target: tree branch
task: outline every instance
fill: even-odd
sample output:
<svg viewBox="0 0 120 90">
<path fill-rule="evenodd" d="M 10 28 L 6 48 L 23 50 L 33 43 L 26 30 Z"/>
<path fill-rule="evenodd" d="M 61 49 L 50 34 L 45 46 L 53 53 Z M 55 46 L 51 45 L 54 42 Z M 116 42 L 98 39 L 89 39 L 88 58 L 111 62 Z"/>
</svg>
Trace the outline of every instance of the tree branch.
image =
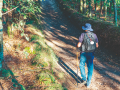
<svg viewBox="0 0 120 90">
<path fill-rule="evenodd" d="M 16 7 L 4 13 L 1 14 L 4 15 L 18 8 L 19 6 Z"/>
</svg>

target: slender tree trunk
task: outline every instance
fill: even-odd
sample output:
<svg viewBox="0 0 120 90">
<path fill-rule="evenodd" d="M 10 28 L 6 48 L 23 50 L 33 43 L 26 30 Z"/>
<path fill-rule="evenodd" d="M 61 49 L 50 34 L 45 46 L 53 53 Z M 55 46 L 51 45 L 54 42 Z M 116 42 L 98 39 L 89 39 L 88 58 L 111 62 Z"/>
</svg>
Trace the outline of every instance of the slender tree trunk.
<svg viewBox="0 0 120 90">
<path fill-rule="evenodd" d="M 86 0 L 82 0 L 84 1 L 84 7 L 83 12 L 86 13 Z"/>
<path fill-rule="evenodd" d="M 96 9 L 97 3 L 97 1 L 95 0 L 95 17 L 97 17 Z"/>
<path fill-rule="evenodd" d="M 100 8 L 100 12 L 99 19 L 101 17 L 103 4 L 103 0 L 101 0 L 101 1 L 100 5 L 101 3 Z"/>
<path fill-rule="evenodd" d="M 2 12 L 3 0 L 0 0 L 0 71 L 2 69 L 2 65 L 3 57 L 3 31 L 2 18 Z"/>
<path fill-rule="evenodd" d="M 92 7 L 94 4 L 94 0 L 91 0 Z"/>
<path fill-rule="evenodd" d="M 91 17 L 91 0 L 89 0 L 89 17 Z"/>
<path fill-rule="evenodd" d="M 110 4 L 109 8 L 110 20 L 111 18 L 111 11 L 112 5 L 112 1 L 110 0 Z"/>
<path fill-rule="evenodd" d="M 107 19 L 107 0 L 105 0 L 105 22 Z"/>
<path fill-rule="evenodd" d="M 80 12 L 83 13 L 83 2 L 84 1 L 80 0 Z"/>
<path fill-rule="evenodd" d="M 85 13 L 84 8 L 84 0 L 82 0 L 83 2 L 83 8 L 82 6 L 83 10 L 83 15 Z"/>
<path fill-rule="evenodd" d="M 117 13 L 116 2 L 117 1 L 113 0 L 114 12 L 114 20 L 115 26 L 119 26 L 117 24 Z"/>
</svg>

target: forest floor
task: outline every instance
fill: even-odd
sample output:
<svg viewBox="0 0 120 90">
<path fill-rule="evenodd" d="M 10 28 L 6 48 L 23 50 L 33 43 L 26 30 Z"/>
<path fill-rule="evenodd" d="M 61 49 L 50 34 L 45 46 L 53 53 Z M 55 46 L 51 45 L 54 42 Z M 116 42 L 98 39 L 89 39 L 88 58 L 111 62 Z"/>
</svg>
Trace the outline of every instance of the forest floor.
<svg viewBox="0 0 120 90">
<path fill-rule="evenodd" d="M 10 35 L 8 38 L 8 34 L 4 31 L 3 35 L 4 49 L 4 58 L 3 65 L 4 71 L 2 71 L 2 75 L 4 76 L 3 79 L 0 79 L 0 90 L 33 90 L 28 88 L 32 88 L 36 81 L 36 85 L 37 83 L 36 76 L 37 74 L 35 70 L 36 69 L 38 69 L 38 67 L 33 66 L 32 67 L 31 62 L 34 57 L 34 54 L 32 53 L 27 53 L 27 48 L 31 48 L 29 49 L 32 50 L 37 46 L 32 42 L 28 42 L 25 38 L 20 35 L 19 30 L 16 34 L 15 32 L 13 37 L 13 35 Z M 23 30 L 25 30 L 25 34 L 26 34 L 30 35 L 28 36 L 37 35 L 41 33 L 38 31 L 39 30 L 32 27 L 34 26 L 26 25 L 26 28 Z M 34 90 L 38 90 L 36 89 L 34 88 Z M 37 86 L 36 87 L 37 89 Z"/>
<path fill-rule="evenodd" d="M 81 33 L 79 29 L 74 26 L 71 22 L 64 14 L 59 8 L 56 3 L 55 0 L 43 0 L 42 3 L 42 11 L 41 15 L 43 23 L 45 29 L 44 31 L 46 38 L 46 42 L 54 51 L 59 58 L 59 62 L 58 62 L 60 66 L 58 67 L 56 67 L 56 71 L 64 72 L 65 76 L 65 78 L 59 82 L 64 83 L 63 86 L 67 87 L 68 90 L 116 90 L 120 90 L 120 64 L 115 63 L 114 61 L 119 59 L 120 57 L 115 57 L 114 55 L 110 54 L 108 54 L 106 49 L 99 46 L 95 53 L 94 64 L 94 73 L 93 75 L 91 84 L 89 89 L 88 89 L 84 86 L 81 86 L 79 83 L 77 88 L 77 77 L 76 54 L 76 50 L 75 46 Z M 81 80 L 80 71 L 79 69 L 78 75 L 80 76 L 78 78 L 80 82 Z M 87 72 L 87 66 L 86 68 L 86 74 Z"/>
</svg>

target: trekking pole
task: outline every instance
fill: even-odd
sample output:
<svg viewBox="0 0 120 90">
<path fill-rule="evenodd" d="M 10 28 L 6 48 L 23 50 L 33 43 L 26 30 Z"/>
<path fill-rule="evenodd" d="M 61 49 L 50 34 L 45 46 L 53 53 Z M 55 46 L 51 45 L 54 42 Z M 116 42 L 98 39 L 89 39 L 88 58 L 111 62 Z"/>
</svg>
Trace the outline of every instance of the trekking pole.
<svg viewBox="0 0 120 90">
<path fill-rule="evenodd" d="M 78 48 L 76 48 L 76 54 L 77 66 L 77 88 L 78 86 L 78 65 L 79 67 L 78 62 Z"/>
</svg>

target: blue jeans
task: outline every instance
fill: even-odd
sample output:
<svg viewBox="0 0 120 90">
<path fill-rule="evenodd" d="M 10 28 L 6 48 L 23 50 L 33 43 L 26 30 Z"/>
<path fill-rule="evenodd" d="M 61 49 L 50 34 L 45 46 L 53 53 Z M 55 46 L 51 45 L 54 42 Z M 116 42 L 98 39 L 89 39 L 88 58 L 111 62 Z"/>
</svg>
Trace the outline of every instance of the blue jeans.
<svg viewBox="0 0 120 90">
<path fill-rule="evenodd" d="M 82 52 L 80 56 L 80 68 L 82 80 L 86 81 L 86 77 L 85 68 L 85 63 L 87 63 L 88 70 L 87 83 L 90 83 L 91 81 L 92 76 L 93 72 L 93 64 L 94 54 L 91 52 Z"/>
</svg>

